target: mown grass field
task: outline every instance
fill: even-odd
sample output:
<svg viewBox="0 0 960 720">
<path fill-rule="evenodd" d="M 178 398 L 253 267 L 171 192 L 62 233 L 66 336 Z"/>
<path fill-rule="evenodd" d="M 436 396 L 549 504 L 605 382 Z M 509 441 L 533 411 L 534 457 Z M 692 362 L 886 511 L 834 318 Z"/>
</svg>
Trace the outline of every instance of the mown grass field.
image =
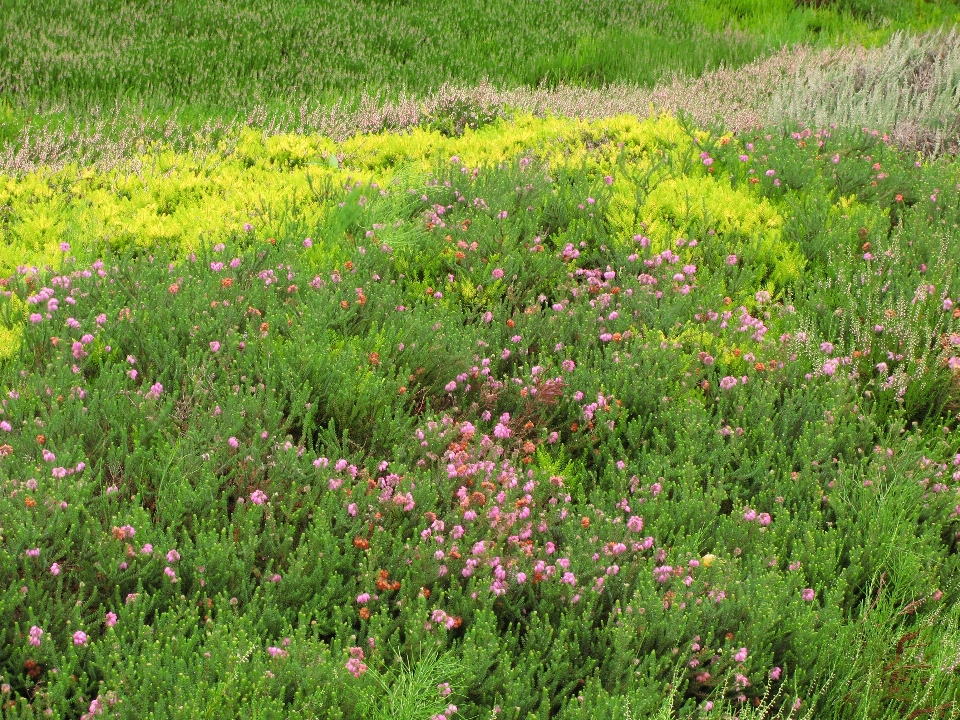
<svg viewBox="0 0 960 720">
<path fill-rule="evenodd" d="M 960 174 L 957 163 L 960 52 L 955 5 L 630 3 L 411 3 L 2 3 L 0 71 L 0 578 L 0 710 L 5 718 L 661 718 L 934 718 L 960 716 L 960 275 Z"/>
</svg>

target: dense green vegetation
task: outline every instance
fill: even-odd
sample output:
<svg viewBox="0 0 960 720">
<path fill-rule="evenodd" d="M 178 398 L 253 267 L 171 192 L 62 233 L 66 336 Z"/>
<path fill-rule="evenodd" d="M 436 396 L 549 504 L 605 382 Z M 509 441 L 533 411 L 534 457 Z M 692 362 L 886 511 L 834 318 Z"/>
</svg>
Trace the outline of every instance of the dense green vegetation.
<svg viewBox="0 0 960 720">
<path fill-rule="evenodd" d="M 511 0 L 425 3 L 376 0 L 332 0 L 196 2 L 189 0 L 126 2 L 122 0 L 3 0 L 0 5 L 0 93 L 25 108 L 59 109 L 84 116 L 95 107 L 108 114 L 118 101 L 132 112 L 165 114 L 175 107 L 203 117 L 215 114 L 231 116 L 256 104 L 285 107 L 355 101 L 364 93 L 394 100 L 401 92 L 421 96 L 446 84 L 475 85 L 485 78 L 499 88 L 561 83 L 597 87 L 618 82 L 650 86 L 678 72 L 694 76 L 723 64 L 736 67 L 786 45 L 804 42 L 820 46 L 842 42 L 882 43 L 895 29 L 923 30 L 957 22 L 960 6 L 951 0 L 936 3 L 851 0 L 795 6 L 792 0 L 750 0 L 643 2 L 632 0 Z"/>
<path fill-rule="evenodd" d="M 0 578 L 0 686 L 0 715 L 7 718 L 297 718 L 422 720 L 572 718 L 912 718 L 960 716 L 960 169 L 941 143 L 927 153 L 922 132 L 950 131 L 960 70 L 957 36 L 891 35 L 957 21 L 957 6 L 944 4 L 629 3 L 624 1 L 279 3 L 0 2 Z M 860 64 L 817 68 L 770 88 L 769 127 L 698 125 L 691 115 L 556 117 L 538 94 L 647 84 L 761 57 L 785 43 L 893 42 Z M 397 104 L 356 104 L 362 90 Z M 404 93 L 424 105 L 410 114 Z"/>
</svg>

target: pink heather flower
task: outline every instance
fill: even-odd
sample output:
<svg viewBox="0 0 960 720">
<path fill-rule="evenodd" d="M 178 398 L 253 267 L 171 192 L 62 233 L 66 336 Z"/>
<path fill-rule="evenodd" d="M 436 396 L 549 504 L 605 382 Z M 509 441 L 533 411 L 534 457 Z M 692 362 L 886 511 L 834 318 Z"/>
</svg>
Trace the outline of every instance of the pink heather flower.
<svg viewBox="0 0 960 720">
<path fill-rule="evenodd" d="M 59 575 L 61 571 L 61 566 L 57 563 L 53 563 L 50 568 L 50 573 L 54 575 L 55 576 Z"/>
<path fill-rule="evenodd" d="M 118 616 L 113 612 L 111 611 L 106 613 L 105 618 L 105 622 L 108 627 L 114 627 L 118 620 Z"/>
<path fill-rule="evenodd" d="M 44 636 L 44 631 L 36 625 L 30 627 L 29 634 L 29 643 L 33 646 L 38 648 L 41 644 L 43 634 Z"/>
<path fill-rule="evenodd" d="M 211 352 L 216 353 L 218 352 L 221 346 L 219 342 L 217 341 L 211 341 L 209 345 L 210 349 Z"/>
<path fill-rule="evenodd" d="M 129 369 L 126 374 L 132 380 L 136 379 L 138 375 L 138 371 L 135 369 Z"/>
<path fill-rule="evenodd" d="M 769 513 L 760 513 L 757 517 L 758 523 L 762 526 L 768 526 L 771 521 L 771 517 Z"/>
<path fill-rule="evenodd" d="M 807 602 L 813 601 L 815 596 L 815 591 L 811 588 L 807 588 L 802 591 L 801 595 L 803 600 Z"/>
<path fill-rule="evenodd" d="M 304 239 L 303 243 L 303 247 L 308 248 L 312 247 L 312 241 L 310 237 Z"/>
<path fill-rule="evenodd" d="M 500 279 L 504 276 L 504 272 L 503 269 L 499 268 L 495 268 L 492 272 L 492 277 L 495 279 Z"/>
<path fill-rule="evenodd" d="M 573 360 L 567 359 L 561 363 L 561 367 L 564 372 L 573 372 L 576 366 Z"/>
<path fill-rule="evenodd" d="M 164 568 L 164 572 L 170 579 L 171 583 L 177 583 L 177 578 L 175 572 L 172 567 L 168 566 Z"/>
<path fill-rule="evenodd" d="M 28 549 L 25 554 L 29 557 L 39 557 L 40 553 L 40 549 L 38 547 L 36 548 Z"/>
<path fill-rule="evenodd" d="M 732 266 L 737 264 L 738 260 L 737 256 L 735 254 L 731 254 L 727 256 L 726 261 L 727 264 Z"/>
<path fill-rule="evenodd" d="M 732 376 L 726 376 L 722 378 L 719 384 L 721 389 L 725 390 L 729 390 L 737 385 L 737 378 Z"/>
<path fill-rule="evenodd" d="M 744 520 L 750 522 L 756 519 L 757 515 L 756 511 L 748 507 L 743 514 Z"/>
<path fill-rule="evenodd" d="M 445 387 L 445 391 L 449 393 L 454 391 L 457 387 L 457 385 L 455 381 L 450 381 Z"/>
<path fill-rule="evenodd" d="M 499 439 L 509 438 L 511 434 L 511 429 L 502 423 L 498 423 L 494 429 L 494 436 Z"/>
<path fill-rule="evenodd" d="M 526 573 L 521 572 L 517 572 L 516 580 L 518 584 L 522 584 L 526 581 L 527 577 Z"/>
<path fill-rule="evenodd" d="M 642 531 L 643 527 L 643 519 L 638 516 L 631 516 L 627 522 L 627 526 L 630 531 L 638 533 Z"/>
<path fill-rule="evenodd" d="M 141 548 L 140 553 L 146 555 L 152 554 L 153 550 L 153 546 L 149 543 L 145 543 Z"/>
<path fill-rule="evenodd" d="M 482 318 L 483 322 L 488 323 L 492 322 L 493 316 L 492 312 L 488 312 L 483 313 Z"/>
<path fill-rule="evenodd" d="M 576 579 L 573 573 L 569 572 L 565 572 L 562 577 L 561 580 L 562 583 L 569 584 L 572 588 L 576 583 Z"/>
<path fill-rule="evenodd" d="M 0 421 L 0 430 L 3 430 L 5 432 L 10 432 L 12 431 L 12 427 L 10 423 L 6 421 Z"/>
<path fill-rule="evenodd" d="M 237 438 L 231 436 L 228 440 L 227 442 L 230 447 L 234 449 L 237 449 L 239 445 L 239 440 L 238 442 Z"/>
<path fill-rule="evenodd" d="M 85 632 L 78 630 L 73 635 L 73 641 L 74 645 L 79 646 L 87 644 L 87 636 Z"/>
<path fill-rule="evenodd" d="M 267 499 L 267 496 L 262 490 L 258 489 L 251 494 L 250 498 L 251 502 L 257 505 L 261 505 L 265 503 Z"/>
<path fill-rule="evenodd" d="M 288 651 L 277 647 L 271 646 L 266 649 L 268 653 L 272 658 L 281 657 L 286 657 L 289 655 Z"/>
<path fill-rule="evenodd" d="M 163 391 L 163 386 L 158 381 L 151 386 L 150 390 L 146 393 L 146 397 L 152 399 L 158 399 Z"/>
<path fill-rule="evenodd" d="M 166 555 L 166 559 L 168 563 L 174 563 L 180 560 L 181 556 L 176 549 L 171 549 Z"/>
<path fill-rule="evenodd" d="M 60 250 L 65 253 L 69 251 L 71 247 L 69 243 L 65 242 L 61 242 L 59 246 Z"/>
<path fill-rule="evenodd" d="M 734 660 L 740 663 L 744 662 L 747 658 L 748 654 L 747 648 L 741 647 L 738 652 L 734 656 Z"/>
<path fill-rule="evenodd" d="M 125 538 L 131 538 L 135 536 L 136 531 L 134 527 L 129 525 L 125 525 L 120 528 L 123 532 Z"/>
<path fill-rule="evenodd" d="M 356 503 L 350 503 L 347 509 L 348 513 L 351 517 L 355 517 L 357 514 L 357 507 Z"/>
<path fill-rule="evenodd" d="M 357 596 L 356 601 L 359 604 L 365 604 L 370 601 L 370 595 L 367 593 L 363 593 Z"/>
<path fill-rule="evenodd" d="M 770 679 L 775 681 L 779 680 L 782 672 L 782 668 L 778 667 L 774 667 L 769 674 Z"/>
<path fill-rule="evenodd" d="M 42 315 L 38 313 L 32 313 L 29 317 L 30 321 L 35 324 L 40 323 L 43 319 Z"/>
</svg>

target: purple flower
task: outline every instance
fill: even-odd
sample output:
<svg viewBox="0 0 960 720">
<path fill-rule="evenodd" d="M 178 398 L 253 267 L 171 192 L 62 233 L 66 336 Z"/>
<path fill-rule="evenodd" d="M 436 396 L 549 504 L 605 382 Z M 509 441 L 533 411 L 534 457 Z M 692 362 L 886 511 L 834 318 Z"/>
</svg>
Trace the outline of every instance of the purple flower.
<svg viewBox="0 0 960 720">
<path fill-rule="evenodd" d="M 630 531 L 638 533 L 642 531 L 643 527 L 643 519 L 638 516 L 631 516 L 627 522 L 627 526 Z"/>
<path fill-rule="evenodd" d="M 231 436 L 228 440 L 227 442 L 230 447 L 234 449 L 237 449 L 239 445 L 239 442 L 236 437 Z"/>
<path fill-rule="evenodd" d="M 166 555 L 166 559 L 168 563 L 174 563 L 180 560 L 181 556 L 176 549 L 171 549 Z"/>
<path fill-rule="evenodd" d="M 59 575 L 61 571 L 61 566 L 57 563 L 53 563 L 50 568 L 50 572 L 55 576 Z"/>
<path fill-rule="evenodd" d="M 258 489 L 251 494 L 250 498 L 251 502 L 257 505 L 261 505 L 266 502 L 267 496 L 262 490 Z"/>
<path fill-rule="evenodd" d="M 41 644 L 43 634 L 44 636 L 44 631 L 36 625 L 30 627 L 29 634 L 29 643 L 33 646 L 38 648 Z"/>
<path fill-rule="evenodd" d="M 495 268 L 492 272 L 492 277 L 495 279 L 499 279 L 503 278 L 504 274 L 504 271 L 500 268 Z"/>
<path fill-rule="evenodd" d="M 719 384 L 721 389 L 726 390 L 731 389 L 737 385 L 737 378 L 730 376 L 726 376 L 722 378 Z"/>
<path fill-rule="evenodd" d="M 105 622 L 108 627 L 112 627 L 116 625 L 118 618 L 116 614 L 111 611 L 106 613 L 105 618 Z"/>
<path fill-rule="evenodd" d="M 815 591 L 811 588 L 806 588 L 802 591 L 801 596 L 804 601 L 809 602 L 813 601 L 815 596 Z"/>
<path fill-rule="evenodd" d="M 216 353 L 220 350 L 221 344 L 217 341 L 211 341 L 209 345 L 210 349 L 211 352 Z"/>
<path fill-rule="evenodd" d="M 77 630 L 73 635 L 73 641 L 74 645 L 79 646 L 87 644 L 87 636 L 85 632 Z"/>
</svg>

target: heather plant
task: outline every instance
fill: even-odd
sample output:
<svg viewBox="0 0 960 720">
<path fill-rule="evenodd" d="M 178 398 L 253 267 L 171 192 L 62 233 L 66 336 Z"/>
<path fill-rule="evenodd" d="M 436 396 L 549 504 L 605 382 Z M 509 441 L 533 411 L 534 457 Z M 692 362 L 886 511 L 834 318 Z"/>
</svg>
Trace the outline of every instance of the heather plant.
<svg viewBox="0 0 960 720">
<path fill-rule="evenodd" d="M 334 138 L 242 130 L 209 154 L 156 143 L 128 159 L 123 172 L 76 166 L 5 176 L 0 326 L 0 569 L 15 581 L 0 591 L 1 692 L 7 717 L 284 717 L 904 717 L 956 708 L 960 347 L 956 167 L 899 152 L 889 136 L 864 128 L 730 131 L 700 127 L 690 117 L 588 121 L 520 114 L 451 136 L 429 129 Z"/>
</svg>

